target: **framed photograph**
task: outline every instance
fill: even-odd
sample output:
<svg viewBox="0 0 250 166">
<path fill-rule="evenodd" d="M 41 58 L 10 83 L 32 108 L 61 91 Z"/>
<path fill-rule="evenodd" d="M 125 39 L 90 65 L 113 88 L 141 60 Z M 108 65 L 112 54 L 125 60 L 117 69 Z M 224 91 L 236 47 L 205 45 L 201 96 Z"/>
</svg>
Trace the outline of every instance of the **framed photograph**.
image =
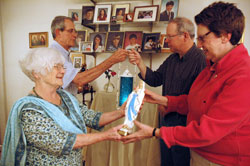
<svg viewBox="0 0 250 166">
<path fill-rule="evenodd" d="M 171 52 L 166 39 L 167 39 L 166 34 L 161 34 L 160 38 L 161 52 Z"/>
<path fill-rule="evenodd" d="M 159 21 L 169 21 L 175 18 L 176 16 L 177 18 L 178 12 L 179 0 L 163 0 L 161 1 L 160 14 Z"/>
<path fill-rule="evenodd" d="M 93 6 L 82 6 L 82 25 L 91 24 L 93 23 L 94 13 L 95 7 Z"/>
<path fill-rule="evenodd" d="M 133 21 L 134 13 L 127 13 L 127 15 L 126 13 L 123 21 L 126 22 L 132 22 Z"/>
<path fill-rule="evenodd" d="M 81 51 L 85 53 L 88 53 L 93 52 L 93 42 L 89 41 L 83 41 L 82 44 Z"/>
<path fill-rule="evenodd" d="M 108 32 L 107 41 L 106 48 L 105 50 L 109 52 L 113 52 L 118 50 L 119 48 L 123 48 L 124 32 Z"/>
<path fill-rule="evenodd" d="M 113 5 L 113 7 L 112 16 L 116 16 L 116 21 L 119 22 L 123 22 L 125 14 L 129 13 L 129 8 L 130 4 L 117 4 Z"/>
<path fill-rule="evenodd" d="M 138 52 L 141 52 L 142 40 L 143 36 L 143 32 L 141 31 L 126 31 L 125 34 L 124 45 L 124 49 L 129 50 L 134 49 Z"/>
<path fill-rule="evenodd" d="M 73 63 L 74 68 L 76 68 L 80 70 L 82 67 L 82 66 L 86 64 L 86 56 L 84 54 L 78 53 L 71 53 L 71 55 L 70 56 Z"/>
<path fill-rule="evenodd" d="M 80 9 L 68 9 L 68 16 L 73 19 L 74 23 L 81 23 L 82 19 L 82 10 Z"/>
<path fill-rule="evenodd" d="M 94 22 L 95 23 L 108 23 L 110 22 L 111 10 L 111 5 L 96 5 L 95 7 Z"/>
<path fill-rule="evenodd" d="M 160 33 L 144 33 L 143 36 L 142 47 L 142 51 L 153 51 L 157 49 L 157 45 L 159 41 L 160 35 Z"/>
<path fill-rule="evenodd" d="M 89 37 L 89 41 L 93 42 L 93 52 L 104 52 L 105 50 L 106 39 L 107 33 L 103 32 L 93 32 L 95 33 L 90 33 Z"/>
<path fill-rule="evenodd" d="M 44 47 L 48 47 L 48 32 L 36 32 L 32 33 L 29 33 L 29 48 Z"/>
<path fill-rule="evenodd" d="M 87 30 L 77 30 L 77 37 L 75 41 L 75 46 L 70 48 L 71 51 L 81 52 L 82 42 L 85 41 L 86 41 L 87 37 Z"/>
<path fill-rule="evenodd" d="M 134 8 L 134 16 L 133 21 L 136 22 L 152 21 L 155 21 L 157 16 L 158 8 L 160 6 L 156 5 L 152 5 L 154 6 L 139 6 Z"/>
</svg>

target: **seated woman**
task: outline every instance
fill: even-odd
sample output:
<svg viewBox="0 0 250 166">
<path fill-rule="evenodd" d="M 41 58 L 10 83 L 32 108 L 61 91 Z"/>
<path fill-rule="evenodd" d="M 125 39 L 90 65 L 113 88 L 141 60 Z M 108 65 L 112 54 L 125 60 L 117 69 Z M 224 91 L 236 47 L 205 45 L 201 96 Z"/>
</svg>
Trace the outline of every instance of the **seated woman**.
<svg viewBox="0 0 250 166">
<path fill-rule="evenodd" d="M 190 147 L 191 157 L 190 166 L 217 166 L 221 165 L 228 166 L 249 166 L 250 160 L 250 101 L 250 58 L 247 50 L 243 44 L 238 44 L 242 36 L 245 25 L 245 18 L 241 10 L 231 3 L 219 2 L 215 2 L 207 7 L 197 15 L 195 17 L 195 21 L 197 25 L 197 34 L 198 46 L 202 48 L 205 52 L 208 64 L 206 68 L 198 75 L 191 88 L 188 95 L 174 96 L 161 96 L 147 90 L 145 92 L 147 102 L 160 104 L 164 108 L 165 113 L 176 112 L 187 115 L 187 126 L 182 126 L 154 128 L 137 122 L 135 122 L 139 129 L 138 131 L 124 138 L 124 142 L 127 143 L 155 136 L 159 138 L 163 139 L 168 148 L 178 145 Z"/>
<path fill-rule="evenodd" d="M 86 126 L 100 130 L 103 126 L 125 116 L 124 107 L 123 105 L 120 110 L 106 113 L 97 112 L 90 110 L 85 106 L 79 105 L 77 99 L 68 92 L 60 88 L 63 84 L 63 78 L 65 71 L 63 66 L 65 59 L 59 52 L 51 48 L 37 48 L 30 51 L 23 59 L 19 61 L 23 72 L 36 84 L 28 95 L 18 100 L 14 105 L 10 113 L 6 129 L 3 147 L 1 165 L 11 166 L 18 165 L 63 165 L 67 166 L 72 165 L 82 165 L 82 147 L 106 140 L 119 140 L 121 137 L 117 132 L 122 126 L 115 127 L 103 132 L 87 134 Z"/>
</svg>

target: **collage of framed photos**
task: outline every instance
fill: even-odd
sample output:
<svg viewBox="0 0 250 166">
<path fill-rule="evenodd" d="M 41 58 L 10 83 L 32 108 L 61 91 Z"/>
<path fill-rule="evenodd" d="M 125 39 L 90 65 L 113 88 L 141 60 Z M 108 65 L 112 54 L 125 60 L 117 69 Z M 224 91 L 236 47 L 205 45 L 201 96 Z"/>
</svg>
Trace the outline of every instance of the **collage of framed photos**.
<svg viewBox="0 0 250 166">
<path fill-rule="evenodd" d="M 87 30 L 80 30 L 82 31 L 77 31 L 78 35 L 76 40 L 75 47 L 71 47 L 70 51 L 75 52 L 91 53 L 94 52 L 114 52 L 118 50 L 119 48 L 128 50 L 132 50 L 133 49 L 139 52 L 150 52 L 155 51 L 166 52 L 170 52 L 168 45 L 166 41 L 166 35 L 164 34 L 160 34 L 159 32 L 145 33 L 141 32 L 143 31 L 127 31 L 123 32 L 119 31 L 109 32 L 95 32 L 89 33 L 88 40 L 87 39 Z"/>
<path fill-rule="evenodd" d="M 172 19 L 177 16 L 179 3 L 179 0 L 162 0 L 160 5 L 139 6 L 135 6 L 134 9 L 130 9 L 130 5 L 129 3 L 125 4 L 98 4 L 94 6 L 82 6 L 82 10 L 80 9 L 69 9 L 69 14 L 67 15 L 73 19 L 75 23 L 81 23 L 82 25 L 93 24 L 100 24 L 114 22 L 134 22 L 157 21 L 168 21 Z"/>
<path fill-rule="evenodd" d="M 82 10 L 80 9 L 69 9 L 68 16 L 74 20 L 74 23 L 78 23 L 88 27 L 95 27 L 97 24 L 99 28 L 99 32 L 95 32 L 88 34 L 86 30 L 78 30 L 78 36 L 76 42 L 75 47 L 71 48 L 71 51 L 90 53 L 91 52 L 114 52 L 119 48 L 123 48 L 128 50 L 133 49 L 137 50 L 139 52 L 146 52 L 155 51 L 166 52 L 170 52 L 167 44 L 165 35 L 156 32 L 148 33 L 144 33 L 141 31 L 129 31 L 121 32 L 119 28 L 111 30 L 111 25 L 110 28 L 110 32 L 108 32 L 108 24 L 113 23 L 112 26 L 116 25 L 123 22 L 138 22 L 168 21 L 172 19 L 177 16 L 179 0 L 162 0 L 160 5 L 140 6 L 135 6 L 134 9 L 130 9 L 130 4 L 113 4 L 115 5 L 107 4 L 98 4 L 94 6 L 82 6 Z"/>
</svg>

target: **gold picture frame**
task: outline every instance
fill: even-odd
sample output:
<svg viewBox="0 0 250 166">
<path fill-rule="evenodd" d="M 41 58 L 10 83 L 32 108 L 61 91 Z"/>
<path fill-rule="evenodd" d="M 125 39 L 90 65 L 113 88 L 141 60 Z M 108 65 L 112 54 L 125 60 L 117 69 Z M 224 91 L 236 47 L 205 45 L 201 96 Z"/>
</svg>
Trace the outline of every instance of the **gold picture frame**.
<svg viewBox="0 0 250 166">
<path fill-rule="evenodd" d="M 29 48 L 45 47 L 48 47 L 48 32 L 31 32 L 33 33 L 29 33 Z"/>
<path fill-rule="evenodd" d="M 70 57 L 73 63 L 73 67 L 79 69 L 80 70 L 84 64 L 85 66 L 86 64 L 86 55 L 85 54 L 77 53 L 72 53 L 71 52 Z"/>
<path fill-rule="evenodd" d="M 167 37 L 166 34 L 161 34 L 160 38 L 161 52 L 166 53 L 170 53 L 171 52 L 169 46 L 168 48 L 168 44 L 169 43 L 165 42 Z"/>
</svg>

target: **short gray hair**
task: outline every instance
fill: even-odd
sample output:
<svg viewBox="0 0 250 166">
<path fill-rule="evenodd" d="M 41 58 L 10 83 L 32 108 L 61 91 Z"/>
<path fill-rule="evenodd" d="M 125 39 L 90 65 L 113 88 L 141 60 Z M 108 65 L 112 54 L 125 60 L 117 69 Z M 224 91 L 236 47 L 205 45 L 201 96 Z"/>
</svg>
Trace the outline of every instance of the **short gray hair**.
<svg viewBox="0 0 250 166">
<path fill-rule="evenodd" d="M 51 24 L 51 32 L 54 39 L 56 38 L 56 29 L 58 29 L 62 31 L 65 29 L 65 20 L 67 19 L 72 21 L 73 22 L 72 18 L 64 16 L 56 16 L 53 20 Z"/>
<path fill-rule="evenodd" d="M 190 20 L 184 17 L 177 17 L 175 18 L 169 22 L 169 24 L 171 23 L 175 23 L 177 26 L 177 33 L 181 33 L 185 32 L 189 33 L 189 34 L 192 40 L 193 39 L 194 39 L 195 34 L 195 30 L 194 23 Z"/>
<path fill-rule="evenodd" d="M 45 75 L 49 72 L 52 71 L 54 65 L 59 64 L 64 64 L 65 60 L 62 54 L 58 51 L 52 48 L 33 48 L 35 49 L 31 49 L 24 57 L 19 60 L 19 64 L 24 74 L 29 77 L 32 81 L 35 81 L 35 79 L 33 75 L 33 71 L 34 73 L 38 73 L 40 74 Z"/>
</svg>

